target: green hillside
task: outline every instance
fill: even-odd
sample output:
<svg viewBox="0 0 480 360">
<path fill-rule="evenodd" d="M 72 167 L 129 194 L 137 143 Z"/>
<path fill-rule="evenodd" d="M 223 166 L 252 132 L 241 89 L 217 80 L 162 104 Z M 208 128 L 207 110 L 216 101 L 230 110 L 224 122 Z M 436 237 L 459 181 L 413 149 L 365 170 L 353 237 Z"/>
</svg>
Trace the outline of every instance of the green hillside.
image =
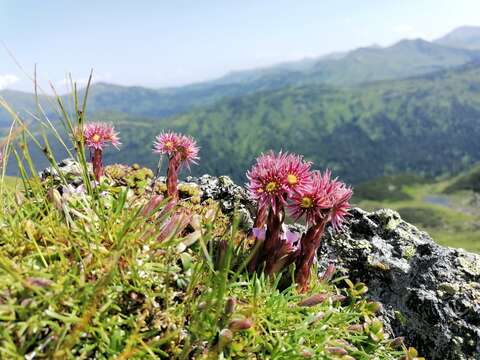
<svg viewBox="0 0 480 360">
<path fill-rule="evenodd" d="M 407 172 L 433 176 L 447 173 L 456 174 L 480 159 L 480 88 L 480 64 L 472 64 L 460 68 L 404 80 L 378 82 L 368 85 L 342 89 L 319 85 L 305 85 L 220 101 L 213 105 L 178 116 L 156 120 L 109 112 L 97 113 L 89 118 L 115 122 L 121 134 L 124 151 L 120 154 L 112 150 L 106 153 L 106 161 L 137 162 L 154 168 L 159 160 L 151 152 L 153 137 L 163 129 L 179 130 L 195 136 L 201 145 L 202 171 L 214 174 L 230 174 L 238 181 L 242 181 L 245 171 L 256 154 L 269 149 L 285 150 L 304 154 L 319 166 L 332 168 L 335 174 L 355 184 L 383 175 L 390 175 Z"/>
<path fill-rule="evenodd" d="M 464 179 L 472 179 L 475 174 L 477 180 L 470 182 L 476 189 L 480 189 L 480 164 L 467 171 L 449 179 L 438 181 L 429 181 L 413 176 L 384 177 L 360 184 L 356 188 L 354 201 L 358 206 L 370 210 L 382 208 L 391 208 L 397 210 L 403 219 L 416 225 L 421 229 L 427 231 L 435 240 L 441 244 L 454 247 L 461 247 L 476 252 L 480 252 L 480 192 L 470 189 L 457 187 L 459 179 L 465 185 Z"/>
<path fill-rule="evenodd" d="M 302 153 L 319 165 L 331 167 L 335 173 L 353 183 L 357 183 L 386 174 L 396 174 L 400 172 L 415 172 L 419 174 L 436 175 L 447 173 L 455 174 L 480 159 L 480 125 L 480 65 L 474 64 L 459 69 L 401 81 L 387 81 L 349 89 L 336 89 L 324 86 L 313 85 L 288 88 L 219 102 L 213 106 L 176 117 L 154 122 L 137 120 L 124 122 L 118 125 L 123 135 L 125 147 L 131 150 L 132 158 L 127 160 L 143 161 L 147 165 L 154 166 L 157 160 L 150 153 L 151 141 L 155 133 L 164 128 L 180 130 L 194 135 L 202 145 L 203 170 L 213 174 L 230 174 L 240 180 L 256 154 L 268 149 L 285 150 Z"/>
</svg>

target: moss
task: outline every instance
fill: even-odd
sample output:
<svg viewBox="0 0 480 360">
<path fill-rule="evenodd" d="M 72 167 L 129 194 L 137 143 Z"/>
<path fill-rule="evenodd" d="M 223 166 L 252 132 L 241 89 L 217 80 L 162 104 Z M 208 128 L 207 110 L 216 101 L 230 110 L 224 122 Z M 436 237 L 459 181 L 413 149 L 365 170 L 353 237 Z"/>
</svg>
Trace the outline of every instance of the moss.
<svg viewBox="0 0 480 360">
<path fill-rule="evenodd" d="M 394 311 L 394 315 L 396 320 L 400 322 L 400 324 L 405 325 L 407 323 L 407 319 L 403 313 L 399 311 Z"/>
<path fill-rule="evenodd" d="M 460 265 L 465 272 L 471 275 L 476 276 L 480 275 L 480 260 L 476 259 L 472 261 L 461 255 L 458 259 Z"/>
<path fill-rule="evenodd" d="M 154 175 L 151 169 L 145 168 L 141 168 L 139 165 L 130 167 L 125 165 L 117 164 L 113 164 L 115 165 L 110 165 L 105 168 L 105 175 L 113 182 L 112 186 L 126 186 L 134 190 L 135 194 L 139 195 L 143 194 L 150 185 L 151 180 Z"/>
<path fill-rule="evenodd" d="M 416 253 L 416 249 L 414 246 L 410 245 L 411 246 L 407 246 L 403 249 L 402 254 L 403 257 L 408 260 L 412 258 Z"/>
<path fill-rule="evenodd" d="M 389 209 L 382 209 L 376 212 L 376 214 L 377 214 L 387 230 L 392 231 L 402 222 L 402 220 L 400 216 L 396 211 Z"/>
</svg>

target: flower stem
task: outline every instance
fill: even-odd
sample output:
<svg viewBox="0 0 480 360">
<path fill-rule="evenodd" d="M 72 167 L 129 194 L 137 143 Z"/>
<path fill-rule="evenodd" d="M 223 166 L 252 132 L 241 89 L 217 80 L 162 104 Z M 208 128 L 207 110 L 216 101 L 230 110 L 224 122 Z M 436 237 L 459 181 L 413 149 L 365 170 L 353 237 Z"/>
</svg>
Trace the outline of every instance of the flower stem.
<svg viewBox="0 0 480 360">
<path fill-rule="evenodd" d="M 324 233 L 327 220 L 325 219 L 320 219 L 317 223 L 311 226 L 308 230 L 306 234 L 304 234 L 301 240 L 301 249 L 300 254 L 297 260 L 297 264 L 295 278 L 297 284 L 300 292 L 304 292 L 308 290 L 308 288 L 313 262 L 318 249 L 320 246 L 322 237 Z"/>
<path fill-rule="evenodd" d="M 267 218 L 267 209 L 265 206 L 261 206 L 259 205 L 258 207 L 256 216 L 253 227 L 256 228 L 263 228 L 266 222 Z"/>
<path fill-rule="evenodd" d="M 169 162 L 167 172 L 167 180 L 166 178 L 167 192 L 168 196 L 174 201 L 178 200 L 179 196 L 177 187 L 178 179 L 178 171 L 180 166 L 181 160 L 181 154 L 178 153 L 169 158 Z"/>
<path fill-rule="evenodd" d="M 281 204 L 277 204 L 275 212 L 272 207 L 269 211 L 267 219 L 267 228 L 264 246 L 263 247 L 262 256 L 266 263 L 265 270 L 268 275 L 271 275 L 276 261 L 275 254 L 278 253 L 277 248 L 282 245 L 280 241 L 282 226 L 285 216 L 284 208 Z"/>
<path fill-rule="evenodd" d="M 100 181 L 100 177 L 104 174 L 103 168 L 102 157 L 102 150 L 100 149 L 95 149 L 92 157 L 92 161 L 94 176 L 96 181 L 98 182 Z"/>
</svg>

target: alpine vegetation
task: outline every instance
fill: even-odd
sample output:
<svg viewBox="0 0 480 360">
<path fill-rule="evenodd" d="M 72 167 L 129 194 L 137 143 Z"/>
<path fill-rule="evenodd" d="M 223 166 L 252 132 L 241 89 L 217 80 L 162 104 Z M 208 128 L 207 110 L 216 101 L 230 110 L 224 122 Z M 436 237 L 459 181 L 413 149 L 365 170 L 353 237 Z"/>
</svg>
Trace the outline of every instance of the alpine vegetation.
<svg viewBox="0 0 480 360">
<path fill-rule="evenodd" d="M 317 172 L 302 156 L 283 152 L 261 154 L 248 174 L 247 191 L 226 177 L 205 176 L 179 181 L 179 171 L 199 161 L 199 148 L 193 138 L 179 133 L 163 132 L 153 142 L 153 151 L 168 158 L 166 178 L 154 176 L 153 171 L 136 164 L 103 164 L 102 155 L 107 146 L 120 147 L 119 135 L 111 124 L 84 121 L 85 101 L 80 109 L 75 92 L 71 115 L 59 97 L 58 104 L 68 136 L 61 136 L 46 118 L 42 123 L 64 147 L 70 158 L 57 162 L 48 135 L 38 139 L 16 112 L 9 111 L 13 118 L 12 131 L 3 148 L 2 164 L 12 154 L 17 161 L 20 177 L 6 180 L 3 168 L 0 187 L 0 359 L 57 359 L 227 359 L 266 358 L 285 359 L 308 358 L 335 359 L 421 359 L 413 348 L 407 348 L 401 338 L 393 338 L 378 316 L 380 305 L 365 298 L 367 287 L 363 282 L 353 283 L 344 276 L 337 276 L 331 263 L 322 277 L 312 276 L 317 250 L 327 226 L 339 232 L 348 214 L 352 190 L 339 180 L 332 178 L 329 171 Z M 38 172 L 30 155 L 30 147 L 35 147 L 50 160 L 51 167 Z M 286 223 L 287 211 L 293 219 L 305 221 L 306 231 L 292 231 Z M 91 164 L 85 157 L 87 148 L 91 153 Z M 0 106 L 10 109 L 0 98 Z"/>
</svg>

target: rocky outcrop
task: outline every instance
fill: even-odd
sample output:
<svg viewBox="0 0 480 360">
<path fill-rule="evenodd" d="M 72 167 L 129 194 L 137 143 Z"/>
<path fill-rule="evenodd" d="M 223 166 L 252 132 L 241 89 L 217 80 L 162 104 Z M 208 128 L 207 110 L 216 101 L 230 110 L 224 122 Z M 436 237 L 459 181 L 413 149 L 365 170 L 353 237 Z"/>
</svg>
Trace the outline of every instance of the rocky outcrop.
<svg viewBox="0 0 480 360">
<path fill-rule="evenodd" d="M 462 250 L 443 247 L 436 244 L 427 233 L 420 231 L 412 225 L 403 221 L 395 211 L 384 209 L 370 214 L 359 209 L 353 209 L 351 218 L 344 232 L 337 234 L 329 233 L 318 256 L 321 263 L 325 263 L 328 258 L 337 262 L 337 268 L 346 273 L 351 279 L 365 282 L 369 288 L 369 296 L 383 304 L 383 316 L 386 324 L 395 335 L 406 336 L 406 343 L 414 346 L 429 359 L 480 359 L 480 256 Z"/>
<path fill-rule="evenodd" d="M 357 209 L 352 209 L 350 218 L 343 232 L 335 234 L 329 229 L 318 255 L 320 271 L 330 262 L 334 261 L 339 271 L 348 275 L 350 279 L 365 282 L 369 288 L 369 297 L 383 304 L 383 316 L 386 326 L 394 336 L 405 336 L 407 344 L 414 346 L 428 359 L 437 360 L 480 360 L 480 256 L 462 250 L 443 247 L 435 243 L 428 234 L 401 219 L 398 213 L 386 209 L 370 213 Z M 187 179 L 198 184 L 206 197 L 211 197 L 225 204 L 224 210 L 231 210 L 236 202 L 244 210 L 253 210 L 254 206 L 249 201 L 243 189 L 226 177 L 217 178 L 206 175 L 199 178 Z"/>
</svg>

